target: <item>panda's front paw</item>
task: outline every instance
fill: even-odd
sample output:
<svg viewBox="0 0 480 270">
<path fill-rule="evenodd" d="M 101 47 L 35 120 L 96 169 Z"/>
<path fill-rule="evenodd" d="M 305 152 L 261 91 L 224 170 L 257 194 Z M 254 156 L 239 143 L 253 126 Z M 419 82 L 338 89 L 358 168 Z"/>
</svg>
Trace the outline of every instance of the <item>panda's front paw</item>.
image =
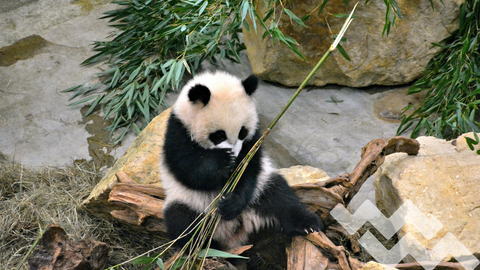
<svg viewBox="0 0 480 270">
<path fill-rule="evenodd" d="M 301 211 L 293 214 L 291 220 L 286 224 L 284 228 L 287 234 L 293 236 L 302 236 L 307 235 L 314 232 L 320 232 L 323 228 L 323 224 L 320 218 L 315 214 L 309 211 Z"/>
<path fill-rule="evenodd" d="M 230 194 L 224 196 L 219 202 L 218 207 L 219 213 L 224 220 L 232 220 L 236 218 L 243 210 L 244 208 L 244 204 L 242 198 L 238 195 L 234 193 L 228 193 Z"/>
<path fill-rule="evenodd" d="M 232 166 L 234 166 L 235 165 L 236 157 L 233 150 L 230 148 L 226 148 L 225 150 L 228 156 L 227 162 Z"/>
<path fill-rule="evenodd" d="M 233 171 L 235 169 L 236 159 L 236 158 L 233 151 L 229 148 L 224 148 L 226 149 L 221 149 L 224 153 L 224 157 L 220 163 L 219 161 L 219 170 L 226 170 L 228 174 L 228 177 L 230 177 L 230 175 Z"/>
</svg>

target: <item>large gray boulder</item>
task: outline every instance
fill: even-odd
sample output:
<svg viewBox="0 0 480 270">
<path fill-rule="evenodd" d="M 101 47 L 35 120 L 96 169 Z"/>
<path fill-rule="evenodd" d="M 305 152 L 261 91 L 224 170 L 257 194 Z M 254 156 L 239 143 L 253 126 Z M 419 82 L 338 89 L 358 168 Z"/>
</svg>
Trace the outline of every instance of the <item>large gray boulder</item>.
<svg viewBox="0 0 480 270">
<path fill-rule="evenodd" d="M 386 7 L 383 1 L 375 0 L 366 5 L 361 3 L 354 14 L 359 18 L 354 19 L 346 33 L 348 43 L 341 43 L 352 59 L 349 63 L 337 50 L 331 55 L 309 83 L 320 87 L 327 84 L 336 84 L 354 87 L 362 87 L 370 85 L 397 85 L 409 83 L 418 78 L 433 55 L 440 49 L 431 45 L 432 42 L 439 42 L 449 36 L 458 27 L 459 7 L 463 0 L 454 0 L 434 1 L 433 9 L 429 0 L 419 1 L 396 0 L 403 16 L 403 20 L 397 18 L 396 27 L 391 29 L 389 36 L 382 36 Z M 286 34 L 296 39 L 300 44 L 299 48 L 307 58 L 306 62 L 284 45 L 272 41 L 270 37 L 262 39 L 264 32 L 257 21 L 257 34 L 251 26 L 251 32 L 243 30 L 245 43 L 253 72 L 265 80 L 280 83 L 287 86 L 298 86 L 328 49 L 333 41 L 332 36 L 338 33 L 346 19 L 333 17 L 333 14 L 349 13 L 356 1 L 350 1 L 346 8 L 341 0 L 331 0 L 319 16 L 317 11 L 313 11 L 310 18 L 306 21 L 307 29 L 293 24 L 285 13 L 278 23 L 280 29 Z M 289 8 L 300 17 L 312 11 L 315 7 L 311 1 L 296 1 Z M 267 9 L 264 1 L 256 1 L 259 14 L 263 14 Z M 279 8 L 275 14 L 282 14 Z"/>
</svg>

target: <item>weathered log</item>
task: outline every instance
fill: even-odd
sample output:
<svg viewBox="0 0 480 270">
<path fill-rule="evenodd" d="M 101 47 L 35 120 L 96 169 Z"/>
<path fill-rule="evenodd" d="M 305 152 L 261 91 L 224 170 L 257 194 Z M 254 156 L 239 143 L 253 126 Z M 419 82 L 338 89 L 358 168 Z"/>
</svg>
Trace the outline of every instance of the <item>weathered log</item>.
<svg viewBox="0 0 480 270">
<path fill-rule="evenodd" d="M 114 209 L 110 211 L 111 216 L 123 222 L 133 225 L 142 227 L 150 231 L 161 231 L 165 232 L 165 228 L 163 222 L 163 213 L 162 213 L 165 194 L 162 188 L 154 185 L 148 185 L 138 184 L 125 173 L 120 171 L 116 173 L 119 183 L 115 184 L 110 191 L 108 201 Z"/>
<path fill-rule="evenodd" d="M 324 251 L 334 257 L 338 262 L 339 267 L 344 270 L 348 270 L 352 269 L 350 266 L 348 253 L 343 246 L 335 246 L 333 242 L 322 232 L 317 232 L 306 235 L 306 239 L 310 241 L 319 247 Z"/>
<path fill-rule="evenodd" d="M 328 238 L 326 235 L 321 232 L 311 234 L 306 237 L 294 237 L 291 245 L 287 248 L 288 260 L 287 270 L 299 270 L 314 269 L 318 270 L 331 269 L 358 269 L 363 267 L 366 263 L 361 262 L 354 258 L 349 257 L 344 248 L 335 246 Z M 337 262 L 330 260 L 331 256 L 335 258 Z"/>
<path fill-rule="evenodd" d="M 294 237 L 290 246 L 286 250 L 288 258 L 287 269 L 294 270 L 314 269 L 318 270 L 322 270 L 327 269 L 329 263 L 329 259 L 324 255 L 320 249 L 311 242 L 306 240 L 304 237 Z"/>
<path fill-rule="evenodd" d="M 408 138 L 400 136 L 388 139 L 379 139 L 369 142 L 366 146 L 362 148 L 361 159 L 360 161 L 350 174 L 344 174 L 339 176 L 333 177 L 326 181 L 315 183 L 298 184 L 292 188 L 297 189 L 317 189 L 322 190 L 321 187 L 328 189 L 332 195 L 330 196 L 337 196 L 343 200 L 346 207 L 352 198 L 356 195 L 361 187 L 368 178 L 375 173 L 378 168 L 382 165 L 385 159 L 385 156 L 394 153 L 403 152 L 412 155 L 416 155 L 420 147 L 418 141 Z"/>
<path fill-rule="evenodd" d="M 96 241 L 88 241 L 84 240 L 76 241 L 69 240 L 65 231 L 57 225 L 50 225 L 43 234 L 40 243 L 40 247 L 36 249 L 28 261 L 31 270 L 71 270 L 90 269 L 95 270 L 104 268 L 107 262 L 108 258 L 109 247 L 104 243 Z"/>
</svg>

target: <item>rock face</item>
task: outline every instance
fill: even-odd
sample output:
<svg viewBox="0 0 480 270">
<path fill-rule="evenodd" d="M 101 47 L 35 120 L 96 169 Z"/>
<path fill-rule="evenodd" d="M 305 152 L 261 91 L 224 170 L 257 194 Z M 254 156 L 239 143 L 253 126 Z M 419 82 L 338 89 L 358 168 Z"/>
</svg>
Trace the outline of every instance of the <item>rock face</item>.
<svg viewBox="0 0 480 270">
<path fill-rule="evenodd" d="M 124 155 L 117 160 L 113 167 L 109 169 L 107 173 L 92 191 L 89 196 L 82 204 L 91 210 L 109 215 L 111 208 L 106 206 L 108 199 L 108 193 L 112 186 L 118 182 L 117 178 L 115 174 L 119 171 L 123 171 L 136 182 L 142 184 L 155 184 L 160 186 L 159 163 L 160 155 L 164 140 L 164 134 L 168 118 L 172 109 L 168 109 L 152 120 L 150 124 L 140 133 L 130 146 Z"/>
<path fill-rule="evenodd" d="M 414 238 L 406 238 L 407 250 L 410 254 L 417 252 L 423 253 L 421 245 L 431 251 L 428 260 L 444 259 L 432 257 L 434 253 L 441 254 L 439 242 L 450 233 L 472 253 L 480 253 L 480 198 L 478 194 L 480 187 L 480 156 L 469 149 L 466 143 L 465 136 L 473 138 L 473 134 L 465 134 L 454 141 L 441 140 L 431 137 L 418 137 L 421 147 L 418 156 L 408 156 L 404 154 L 395 154 L 387 156 L 385 162 L 376 173 L 375 178 L 376 197 L 377 207 L 388 217 L 394 213 L 405 201 L 409 200 L 424 214 L 429 218 L 436 218 L 443 226 L 432 238 L 428 239 L 411 223 L 405 224 L 398 233 L 400 239 L 409 234 Z M 463 250 L 451 240 L 444 248 L 453 249 L 451 253 L 454 257 L 468 255 L 468 251 Z M 480 148 L 477 144 L 476 151 Z M 439 256 L 447 256 L 447 253 Z"/>
<path fill-rule="evenodd" d="M 396 268 L 385 265 L 372 261 L 371 261 L 367 263 L 359 270 L 394 270 L 398 268 Z"/>
<path fill-rule="evenodd" d="M 315 183 L 319 181 L 324 181 L 330 178 L 327 173 L 320 169 L 309 166 L 304 166 L 296 165 L 298 166 L 293 166 L 289 168 L 282 168 L 277 171 L 286 178 L 288 183 L 292 186 L 297 184 L 308 183 Z"/>
<path fill-rule="evenodd" d="M 435 1 L 433 10 L 430 1 L 416 1 L 398 0 L 397 2 L 403 16 L 402 20 L 397 18 L 396 27 L 391 29 L 389 36 L 382 36 L 386 7 L 383 1 L 371 1 L 368 5 L 360 4 L 357 8 L 354 20 L 345 35 L 349 42 L 341 44 L 351 59 L 349 63 L 337 50 L 332 54 L 309 83 L 319 86 L 335 84 L 357 87 L 372 85 L 396 85 L 408 83 L 419 77 L 427 63 L 439 49 L 431 45 L 432 42 L 439 42 L 450 35 L 458 26 L 459 7 L 463 0 L 455 0 Z M 285 34 L 294 38 L 300 43 L 300 49 L 308 61 L 303 60 L 286 46 L 277 42 L 273 43 L 270 37 L 262 39 L 264 32 L 257 21 L 257 34 L 251 27 L 251 32 L 243 30 L 245 43 L 253 72 L 265 80 L 280 83 L 287 86 L 298 86 L 328 49 L 333 41 L 332 36 L 338 33 L 346 19 L 336 18 L 332 14 L 348 14 L 352 9 L 355 2 L 350 0 L 347 7 L 339 0 L 331 0 L 319 16 L 316 10 L 311 13 L 311 17 L 305 22 L 307 29 L 292 23 L 285 13 L 278 23 L 279 27 Z M 311 12 L 315 6 L 311 1 L 296 1 L 289 7 L 299 18 Z M 258 14 L 263 14 L 267 9 L 264 1 L 256 1 Z M 267 27 L 275 15 L 266 22 Z M 279 8 L 274 14 L 282 14 Z"/>
</svg>

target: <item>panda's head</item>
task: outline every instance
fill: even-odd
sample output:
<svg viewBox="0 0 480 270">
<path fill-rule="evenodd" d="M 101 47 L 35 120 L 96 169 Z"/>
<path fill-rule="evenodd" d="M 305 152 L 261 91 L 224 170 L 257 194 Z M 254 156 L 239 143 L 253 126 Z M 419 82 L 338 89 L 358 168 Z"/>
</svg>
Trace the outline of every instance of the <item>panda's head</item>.
<svg viewBox="0 0 480 270">
<path fill-rule="evenodd" d="M 256 90 L 258 83 L 258 79 L 253 75 L 242 81 L 236 77 L 224 72 L 218 71 L 214 73 L 204 73 L 196 76 L 184 86 L 176 102 L 173 107 L 173 111 L 178 118 L 183 122 L 190 134 L 192 139 L 205 148 L 231 148 L 237 156 L 244 140 L 252 139 L 257 129 L 258 118 L 254 102 L 251 96 Z"/>
</svg>

